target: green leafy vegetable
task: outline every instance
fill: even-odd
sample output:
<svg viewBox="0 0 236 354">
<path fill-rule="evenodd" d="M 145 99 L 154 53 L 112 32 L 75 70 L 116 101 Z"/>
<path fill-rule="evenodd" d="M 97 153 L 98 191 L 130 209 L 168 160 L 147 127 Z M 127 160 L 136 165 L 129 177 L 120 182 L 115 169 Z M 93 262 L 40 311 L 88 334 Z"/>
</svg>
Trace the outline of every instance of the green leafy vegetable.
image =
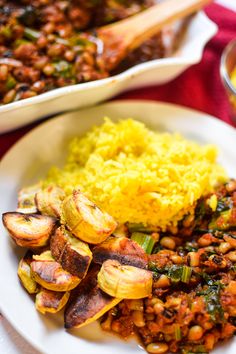
<svg viewBox="0 0 236 354">
<path fill-rule="evenodd" d="M 222 286 L 222 285 L 219 281 L 217 282 L 213 282 L 212 280 L 208 279 L 205 276 L 205 279 L 209 285 L 206 289 L 201 291 L 196 294 L 199 295 L 203 295 L 204 297 L 205 304 L 208 312 L 213 322 L 221 322 L 224 318 L 224 312 L 220 302 L 220 293 Z"/>
<path fill-rule="evenodd" d="M 216 211 L 216 212 L 220 213 L 229 209 L 232 207 L 232 199 L 230 198 L 223 198 L 220 200 L 218 200 Z"/>
<path fill-rule="evenodd" d="M 27 27 L 25 27 L 24 32 L 24 37 L 30 40 L 35 41 L 38 39 L 39 39 L 40 35 L 40 32 L 39 32 Z"/>
<path fill-rule="evenodd" d="M 54 76 L 62 77 L 66 78 L 70 78 L 72 74 L 72 65 L 66 61 L 62 60 L 61 61 L 55 62 L 53 64 L 55 71 Z"/>
<path fill-rule="evenodd" d="M 157 277 L 162 274 L 164 274 L 168 276 L 173 283 L 181 282 L 188 283 L 190 281 L 192 273 L 192 268 L 184 265 L 174 265 L 170 267 L 159 268 L 157 267 L 152 262 L 150 263 L 149 264 L 149 269 L 154 272 L 154 276 L 156 275 Z"/>
<path fill-rule="evenodd" d="M 215 218 L 209 223 L 208 228 L 211 230 L 225 230 L 233 226 L 236 226 L 236 224 L 232 224 L 230 221 L 231 215 L 232 210 L 230 209 L 228 210 L 226 210 L 220 213 L 219 217 Z"/>
</svg>

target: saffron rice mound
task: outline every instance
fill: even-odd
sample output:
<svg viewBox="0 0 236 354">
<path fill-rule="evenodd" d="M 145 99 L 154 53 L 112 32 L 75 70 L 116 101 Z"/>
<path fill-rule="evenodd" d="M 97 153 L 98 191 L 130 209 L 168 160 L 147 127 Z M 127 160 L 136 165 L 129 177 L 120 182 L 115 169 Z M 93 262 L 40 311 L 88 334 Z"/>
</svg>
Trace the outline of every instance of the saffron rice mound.
<svg viewBox="0 0 236 354">
<path fill-rule="evenodd" d="M 216 161 L 218 152 L 215 146 L 209 145 L 201 146 L 194 142 L 187 140 L 178 134 L 155 132 L 147 128 L 143 123 L 130 119 L 122 120 L 116 123 L 105 117 L 104 123 L 100 127 L 95 127 L 84 136 L 74 138 L 70 144 L 67 161 L 62 169 L 52 167 L 44 184 L 57 184 L 69 193 L 77 187 L 100 207 L 108 212 L 120 223 L 130 222 L 153 226 L 163 231 L 176 227 L 178 223 L 185 215 L 193 213 L 196 202 L 200 197 L 212 191 L 216 184 L 225 181 L 226 177 L 224 170 Z"/>
</svg>

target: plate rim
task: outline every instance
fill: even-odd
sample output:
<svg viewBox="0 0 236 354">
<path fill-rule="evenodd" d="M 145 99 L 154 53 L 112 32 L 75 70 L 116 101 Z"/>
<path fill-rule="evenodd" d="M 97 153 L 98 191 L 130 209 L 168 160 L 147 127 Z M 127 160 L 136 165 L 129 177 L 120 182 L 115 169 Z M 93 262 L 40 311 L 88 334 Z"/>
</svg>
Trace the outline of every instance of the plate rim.
<svg viewBox="0 0 236 354">
<path fill-rule="evenodd" d="M 78 113 L 91 109 L 96 109 L 96 107 L 113 106 L 119 106 L 125 104 L 132 105 L 138 102 L 140 104 L 146 106 L 146 105 L 155 106 L 156 108 L 164 106 L 166 108 L 170 107 L 173 109 L 181 110 L 190 113 L 198 114 L 203 117 L 207 119 L 211 122 L 219 126 L 219 128 L 223 127 L 232 132 L 236 135 L 236 129 L 232 126 L 216 117 L 207 113 L 190 108 L 180 105 L 160 101 L 148 100 L 126 99 L 114 100 L 116 101 L 107 102 L 94 106 L 85 108 L 75 111 L 62 114 L 41 123 L 37 126 L 32 129 L 28 132 L 15 143 L 4 155 L 0 162 L 0 171 L 2 166 L 14 150 L 17 150 L 21 143 L 27 140 L 32 133 L 39 131 L 43 128 L 52 124 L 56 124 L 57 120 L 65 120 L 67 115 Z M 14 319 L 11 315 L 8 315 L 8 310 L 3 307 L 1 301 L 1 295 L 0 298 L 0 310 L 3 316 L 7 319 L 10 324 L 20 335 L 24 339 L 32 346 L 40 352 L 47 354 L 51 354 L 51 351 L 46 351 L 43 345 L 29 335 L 21 328 L 20 324 L 16 323 Z"/>
</svg>

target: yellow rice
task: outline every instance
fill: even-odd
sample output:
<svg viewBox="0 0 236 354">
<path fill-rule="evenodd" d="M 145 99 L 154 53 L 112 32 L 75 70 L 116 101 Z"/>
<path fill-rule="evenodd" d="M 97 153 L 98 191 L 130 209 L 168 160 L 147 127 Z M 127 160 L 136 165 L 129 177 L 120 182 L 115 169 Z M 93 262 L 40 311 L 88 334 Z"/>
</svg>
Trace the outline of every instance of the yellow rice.
<svg viewBox="0 0 236 354">
<path fill-rule="evenodd" d="M 108 212 L 118 221 L 122 223 L 129 222 L 156 226 L 164 231 L 168 227 L 176 226 L 178 222 L 185 214 L 192 213 L 197 200 L 203 195 L 212 190 L 216 183 L 224 181 L 226 177 L 223 168 L 216 163 L 217 155 L 217 150 L 215 146 L 209 145 L 201 146 L 194 142 L 186 140 L 178 134 L 160 133 L 149 130 L 143 123 L 130 119 L 123 120 L 116 123 L 106 118 L 102 125 L 91 130 L 82 138 L 74 138 L 70 144 L 67 162 L 62 170 L 54 166 L 49 172 L 46 184 L 54 183 L 60 186 L 69 194 L 74 188 L 79 188 L 100 207 Z"/>
</svg>

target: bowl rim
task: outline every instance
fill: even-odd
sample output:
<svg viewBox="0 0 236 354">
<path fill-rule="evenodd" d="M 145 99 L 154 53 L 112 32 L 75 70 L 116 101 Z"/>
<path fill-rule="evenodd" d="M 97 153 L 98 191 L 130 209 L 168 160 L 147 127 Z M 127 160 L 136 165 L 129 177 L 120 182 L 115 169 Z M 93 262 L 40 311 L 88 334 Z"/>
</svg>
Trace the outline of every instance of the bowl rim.
<svg viewBox="0 0 236 354">
<path fill-rule="evenodd" d="M 231 50 L 235 45 L 236 48 L 236 39 L 232 39 L 227 45 L 223 51 L 221 58 L 220 65 L 220 74 L 224 85 L 235 95 L 236 95 L 236 88 L 232 83 L 230 76 L 229 77 L 228 71 L 226 67 L 226 61 L 229 54 Z"/>
<path fill-rule="evenodd" d="M 28 98 L 0 106 L 0 113 L 6 113 L 12 110 L 30 106 L 36 104 L 46 102 L 68 94 L 84 91 L 88 91 L 93 88 L 105 87 L 116 83 L 120 83 L 124 81 L 135 77 L 151 69 L 154 69 L 158 67 L 173 66 L 179 65 L 179 66 L 196 64 L 201 60 L 204 48 L 207 42 L 217 33 L 218 27 L 206 14 L 204 11 L 200 11 L 195 14 L 194 18 L 200 18 L 208 27 L 208 31 L 206 31 L 196 52 L 194 51 L 192 56 L 188 56 L 170 57 L 153 60 L 135 65 L 132 67 L 116 75 L 107 78 L 63 87 L 54 89 L 33 97 Z"/>
</svg>

